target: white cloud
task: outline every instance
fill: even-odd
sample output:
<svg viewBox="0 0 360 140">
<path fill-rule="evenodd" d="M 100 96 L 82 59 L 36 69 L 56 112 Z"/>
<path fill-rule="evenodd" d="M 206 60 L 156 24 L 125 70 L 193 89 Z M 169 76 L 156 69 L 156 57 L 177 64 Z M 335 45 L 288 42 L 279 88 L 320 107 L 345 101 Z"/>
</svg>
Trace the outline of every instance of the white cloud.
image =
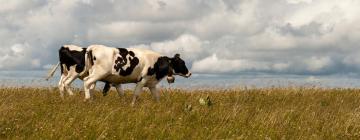
<svg viewBox="0 0 360 140">
<path fill-rule="evenodd" d="M 246 71 L 255 70 L 253 71 L 260 70 L 268 70 L 269 68 L 265 63 L 257 62 L 255 62 L 247 60 L 233 59 L 235 60 L 218 58 L 216 54 L 214 54 L 211 56 L 195 62 L 194 61 L 191 71 L 194 72 L 215 73 L 235 73 L 241 71 Z"/>
<path fill-rule="evenodd" d="M 28 68 L 35 68 L 40 66 L 40 60 L 38 59 L 32 59 L 31 54 L 33 48 L 30 47 L 29 44 L 25 43 L 21 44 L 22 43 L 17 43 L 8 48 L 11 48 L 9 49 L 2 49 L 0 52 L 5 55 L 0 56 L 0 69 L 5 69 L 7 70 L 17 68 L 18 66 L 22 66 Z M 32 65 L 29 65 L 29 60 L 31 60 L 30 63 Z"/>
<path fill-rule="evenodd" d="M 162 53 L 169 56 L 180 53 L 190 67 L 197 73 L 226 73 L 259 72 L 291 74 L 313 74 L 360 73 L 360 48 L 358 47 L 360 38 L 360 1 L 348 0 L 335 1 L 321 0 L 284 0 L 262 1 L 257 0 L 249 1 L 223 0 L 219 1 L 197 0 L 133 0 L 129 1 L 121 0 L 117 1 L 111 0 L 98 1 L 90 0 L 76 0 L 72 1 L 64 0 L 55 1 L 51 0 L 42 0 L 24 1 L 18 0 L 0 1 L 7 4 L 0 5 L 0 39 L 0 70 L 7 69 L 39 69 L 46 68 L 57 61 L 57 50 L 63 44 L 73 43 L 84 47 L 91 44 L 102 44 L 117 47 L 145 47 Z"/>
<path fill-rule="evenodd" d="M 332 62 L 330 58 L 328 57 L 322 57 L 320 58 L 316 57 L 312 57 L 309 59 L 305 59 L 305 63 L 307 64 L 307 69 L 312 72 L 316 72 L 321 70 L 325 68 L 326 67 L 330 66 Z"/>
<path fill-rule="evenodd" d="M 15 44 L 12 46 L 11 47 L 12 52 L 16 55 L 25 55 L 23 54 L 22 54 L 24 50 L 24 47 L 26 47 L 22 44 Z"/>
<path fill-rule="evenodd" d="M 288 3 L 294 4 L 305 3 L 309 4 L 313 1 L 311 0 L 287 0 Z"/>
<path fill-rule="evenodd" d="M 253 47 L 257 48 L 272 49 L 276 50 L 294 48 L 292 47 L 296 47 L 296 40 L 293 36 L 289 35 L 283 35 L 281 34 L 273 28 L 268 28 L 262 33 L 255 36 L 253 36 L 249 38 L 249 42 Z"/>
<path fill-rule="evenodd" d="M 176 55 L 174 54 L 178 53 L 182 54 L 181 57 L 186 60 L 195 60 L 204 55 L 204 48 L 202 48 L 203 42 L 201 41 L 196 37 L 192 35 L 187 34 L 183 34 L 185 35 L 182 35 L 176 39 L 172 41 L 156 42 L 150 44 L 149 49 L 151 49 L 155 51 L 160 52 L 166 55 L 171 56 Z"/>
</svg>

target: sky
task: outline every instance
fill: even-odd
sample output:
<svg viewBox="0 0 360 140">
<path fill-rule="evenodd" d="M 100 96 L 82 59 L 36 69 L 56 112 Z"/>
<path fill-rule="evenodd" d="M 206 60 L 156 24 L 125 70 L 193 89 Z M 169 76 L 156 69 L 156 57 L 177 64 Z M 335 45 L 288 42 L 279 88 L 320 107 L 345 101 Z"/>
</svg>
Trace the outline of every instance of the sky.
<svg viewBox="0 0 360 140">
<path fill-rule="evenodd" d="M 113 47 L 136 47 L 147 48 L 169 56 L 179 53 L 193 73 L 206 74 L 236 74 L 259 73 L 283 75 L 360 75 L 360 0 L 354 0 L 199 0 L 45 0 L 0 0 L 0 70 L 36 70 L 47 69 L 58 62 L 58 49 L 65 44 L 73 44 L 84 47 L 93 44 L 101 44 Z"/>
</svg>

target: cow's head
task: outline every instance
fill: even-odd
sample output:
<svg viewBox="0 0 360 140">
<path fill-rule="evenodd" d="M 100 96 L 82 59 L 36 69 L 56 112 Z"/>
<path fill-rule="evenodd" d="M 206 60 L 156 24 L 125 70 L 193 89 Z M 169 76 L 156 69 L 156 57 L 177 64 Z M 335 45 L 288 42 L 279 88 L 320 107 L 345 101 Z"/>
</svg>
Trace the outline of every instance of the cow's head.
<svg viewBox="0 0 360 140">
<path fill-rule="evenodd" d="M 175 54 L 174 58 L 171 58 L 171 62 L 170 63 L 172 64 L 170 64 L 173 70 L 173 74 L 175 75 L 179 75 L 187 78 L 191 76 L 191 73 L 186 66 L 184 61 L 180 58 L 180 54 Z"/>
</svg>

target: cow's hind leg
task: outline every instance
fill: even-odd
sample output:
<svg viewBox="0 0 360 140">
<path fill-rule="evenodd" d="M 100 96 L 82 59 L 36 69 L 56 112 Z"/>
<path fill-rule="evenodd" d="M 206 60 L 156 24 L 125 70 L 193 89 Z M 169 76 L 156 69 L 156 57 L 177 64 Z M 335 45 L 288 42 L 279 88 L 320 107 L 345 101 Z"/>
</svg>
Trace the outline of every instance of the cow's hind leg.
<svg viewBox="0 0 360 140">
<path fill-rule="evenodd" d="M 77 73 L 73 73 L 70 75 L 68 75 L 68 77 L 64 83 L 66 91 L 67 91 L 69 95 L 74 95 L 73 91 L 71 89 L 71 84 L 78 76 L 78 74 Z"/>
<path fill-rule="evenodd" d="M 105 82 L 104 88 L 103 89 L 103 93 L 102 91 L 104 97 L 105 96 L 107 95 L 109 90 L 110 90 L 111 87 L 109 82 Z"/>
<path fill-rule="evenodd" d="M 91 95 L 90 90 L 93 86 L 94 87 L 96 86 L 93 84 L 97 83 L 95 82 L 103 78 L 103 76 L 104 78 L 106 74 L 97 75 L 91 74 L 93 75 L 90 75 L 86 78 L 84 80 L 84 85 L 85 97 L 85 101 L 89 99 L 90 99 Z"/>
<path fill-rule="evenodd" d="M 62 74 L 59 81 L 58 86 L 60 93 L 61 98 L 65 97 L 64 96 L 64 91 L 65 89 L 64 84 L 65 76 L 66 75 Z"/>
</svg>

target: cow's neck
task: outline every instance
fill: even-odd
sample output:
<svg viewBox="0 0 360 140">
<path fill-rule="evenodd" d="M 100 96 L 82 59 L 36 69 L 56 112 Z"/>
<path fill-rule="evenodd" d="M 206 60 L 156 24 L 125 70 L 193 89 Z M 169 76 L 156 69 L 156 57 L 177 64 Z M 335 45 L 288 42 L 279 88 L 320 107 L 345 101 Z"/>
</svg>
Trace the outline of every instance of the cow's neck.
<svg viewBox="0 0 360 140">
<path fill-rule="evenodd" d="M 173 65 L 172 62 L 172 58 L 167 57 L 168 59 L 169 66 L 168 64 L 169 68 L 168 66 L 168 72 L 167 76 L 170 77 L 172 77 L 174 73 Z"/>
</svg>

